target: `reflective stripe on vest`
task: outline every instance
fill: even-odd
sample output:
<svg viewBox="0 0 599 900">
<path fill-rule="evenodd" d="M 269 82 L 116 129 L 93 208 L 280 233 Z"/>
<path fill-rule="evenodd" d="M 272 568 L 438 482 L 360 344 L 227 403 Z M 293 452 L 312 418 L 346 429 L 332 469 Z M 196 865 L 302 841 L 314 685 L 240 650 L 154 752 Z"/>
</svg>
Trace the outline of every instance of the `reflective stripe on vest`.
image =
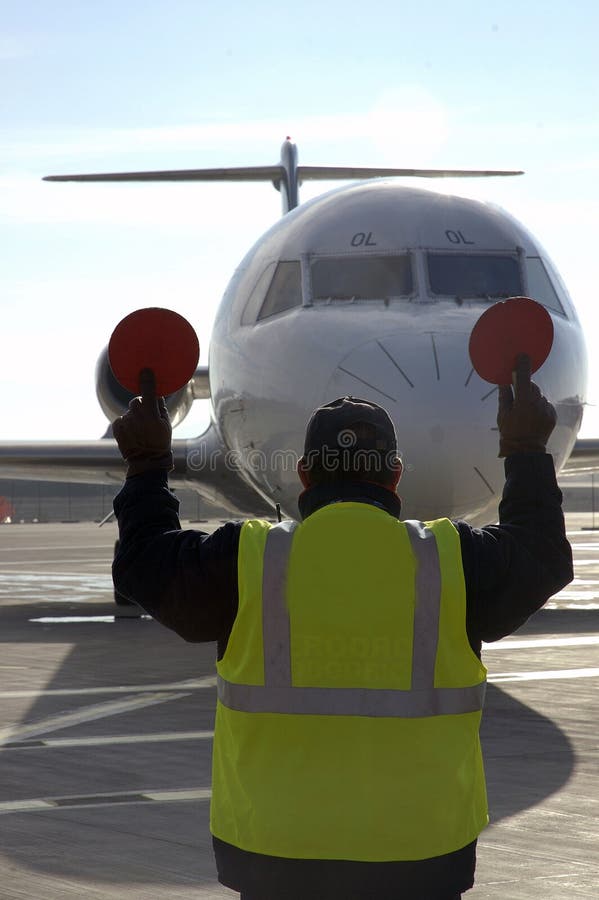
<svg viewBox="0 0 599 900">
<path fill-rule="evenodd" d="M 434 677 L 439 631 L 441 587 L 441 575 L 437 545 L 433 531 L 418 522 L 404 521 L 417 564 L 411 689 L 293 687 L 292 681 L 290 619 L 286 599 L 286 582 L 294 532 L 298 523 L 285 521 L 271 528 L 267 537 L 264 555 L 262 592 L 263 612 L 264 686 L 233 683 L 217 675 L 218 700 L 226 707 L 240 712 L 410 718 L 461 714 L 480 711 L 483 706 L 485 683 L 464 687 L 434 687 Z"/>
</svg>

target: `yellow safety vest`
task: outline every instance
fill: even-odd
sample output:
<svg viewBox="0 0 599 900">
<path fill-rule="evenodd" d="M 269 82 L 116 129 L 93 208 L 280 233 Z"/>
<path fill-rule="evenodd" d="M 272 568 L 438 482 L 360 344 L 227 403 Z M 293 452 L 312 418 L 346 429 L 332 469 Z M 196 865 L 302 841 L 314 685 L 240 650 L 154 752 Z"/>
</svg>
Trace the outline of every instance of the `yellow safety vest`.
<svg viewBox="0 0 599 900">
<path fill-rule="evenodd" d="M 466 599 L 458 531 L 447 518 L 428 523 L 402 522 L 373 505 L 345 501 L 321 508 L 300 524 L 286 521 L 274 527 L 258 519 L 243 524 L 238 552 L 239 608 L 224 656 L 217 665 L 218 695 L 213 761 L 212 834 L 246 851 L 289 858 L 379 861 L 424 859 L 454 851 L 473 841 L 489 821 L 479 734 L 486 670 L 469 645 L 466 630 Z"/>
</svg>

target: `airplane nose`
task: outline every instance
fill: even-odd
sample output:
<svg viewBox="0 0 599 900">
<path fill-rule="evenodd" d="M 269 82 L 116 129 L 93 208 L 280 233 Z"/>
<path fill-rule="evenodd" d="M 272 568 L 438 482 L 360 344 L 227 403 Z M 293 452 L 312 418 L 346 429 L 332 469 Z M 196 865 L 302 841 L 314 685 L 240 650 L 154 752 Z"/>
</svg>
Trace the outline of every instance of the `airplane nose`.
<svg viewBox="0 0 599 900">
<path fill-rule="evenodd" d="M 494 459 L 497 452 L 496 409 L 497 389 L 479 378 L 472 368 L 468 353 L 469 332 L 414 332 L 402 331 L 369 340 L 357 346 L 339 362 L 327 386 L 323 403 L 348 394 L 375 402 L 384 407 L 394 421 L 405 472 L 399 490 L 404 502 L 403 515 L 424 519 L 476 510 L 482 512 L 497 503 L 503 482 L 501 462 L 489 467 L 482 459 Z M 418 505 L 411 499 L 418 496 Z"/>
</svg>

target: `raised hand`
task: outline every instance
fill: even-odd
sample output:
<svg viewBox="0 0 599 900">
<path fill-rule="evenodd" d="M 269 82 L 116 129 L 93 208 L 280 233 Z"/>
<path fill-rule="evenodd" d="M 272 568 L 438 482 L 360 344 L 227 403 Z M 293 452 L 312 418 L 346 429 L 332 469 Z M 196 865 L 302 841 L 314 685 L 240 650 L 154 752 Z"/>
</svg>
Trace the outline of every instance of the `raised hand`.
<svg viewBox="0 0 599 900">
<path fill-rule="evenodd" d="M 163 468 L 169 470 L 174 466 L 171 445 L 172 430 L 167 408 L 163 397 L 156 397 L 155 375 L 151 369 L 144 369 L 140 374 L 140 386 L 141 396 L 132 399 L 127 412 L 112 423 L 113 433 L 123 457 L 128 463 L 128 476 L 151 470 Z"/>
<path fill-rule="evenodd" d="M 556 424 L 557 419 L 555 408 L 542 394 L 539 388 L 531 379 L 530 358 L 524 353 L 518 357 L 513 377 L 513 386 L 500 386 L 497 422 L 500 437 L 499 456 L 504 457 L 514 453 L 525 452 L 545 452 L 547 442 Z"/>
</svg>

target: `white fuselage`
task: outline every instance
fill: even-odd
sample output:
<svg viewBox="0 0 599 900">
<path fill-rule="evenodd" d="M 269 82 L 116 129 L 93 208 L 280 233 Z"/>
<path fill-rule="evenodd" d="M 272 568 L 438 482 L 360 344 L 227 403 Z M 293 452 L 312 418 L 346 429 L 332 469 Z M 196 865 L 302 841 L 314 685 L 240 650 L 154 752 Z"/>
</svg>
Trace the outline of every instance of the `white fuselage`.
<svg viewBox="0 0 599 900">
<path fill-rule="evenodd" d="M 212 336 L 209 366 L 214 423 L 227 449 L 235 454 L 242 477 L 270 502 L 279 502 L 285 514 L 295 517 L 300 486 L 294 463 L 301 453 L 306 422 L 316 406 L 347 394 L 375 401 L 385 407 L 395 422 L 405 472 L 400 487 L 404 516 L 427 519 L 443 515 L 474 518 L 493 517 L 503 485 L 503 464 L 497 457 L 496 390 L 473 372 L 468 353 L 469 334 L 483 310 L 502 295 L 520 293 L 542 301 L 551 311 L 555 333 L 554 348 L 534 379 L 557 408 L 559 422 L 549 444 L 559 470 L 571 452 L 581 420 L 586 388 L 586 358 L 582 332 L 571 300 L 542 248 L 526 229 L 504 211 L 479 202 L 379 181 L 362 183 L 330 192 L 287 214 L 252 248 L 235 273 L 223 299 Z M 375 285 L 381 277 L 380 297 Z"/>
</svg>

